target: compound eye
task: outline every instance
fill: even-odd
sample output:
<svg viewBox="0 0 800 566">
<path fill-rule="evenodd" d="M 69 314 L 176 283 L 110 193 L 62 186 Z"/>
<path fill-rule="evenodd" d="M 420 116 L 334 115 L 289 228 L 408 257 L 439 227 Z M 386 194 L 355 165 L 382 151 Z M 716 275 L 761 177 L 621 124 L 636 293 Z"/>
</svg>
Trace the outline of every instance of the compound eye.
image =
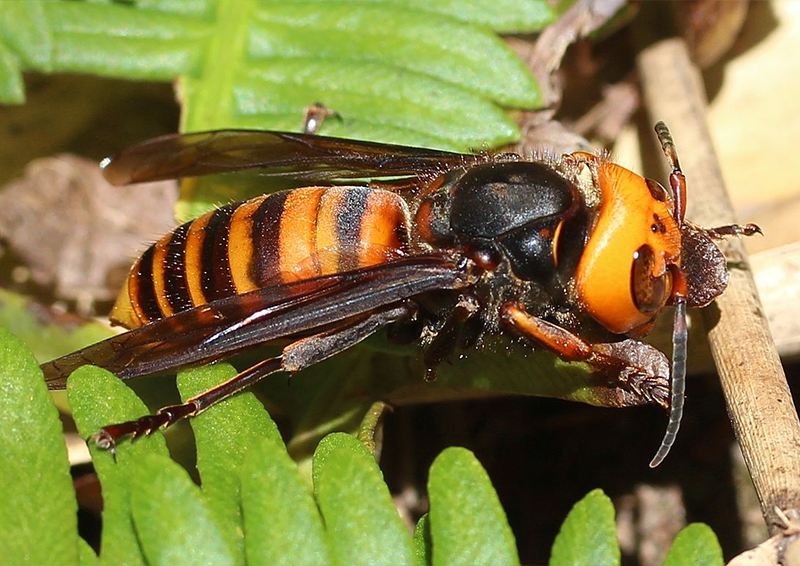
<svg viewBox="0 0 800 566">
<path fill-rule="evenodd" d="M 667 190 L 659 183 L 656 181 L 648 178 L 644 180 L 653 198 L 661 202 L 667 202 L 668 196 Z"/>
<path fill-rule="evenodd" d="M 665 305 L 671 290 L 671 275 L 669 271 L 658 277 L 653 277 L 652 273 L 655 262 L 655 256 L 651 246 L 644 245 L 635 252 L 631 276 L 631 290 L 635 305 L 639 311 L 645 314 L 650 314 L 658 312 Z"/>
</svg>

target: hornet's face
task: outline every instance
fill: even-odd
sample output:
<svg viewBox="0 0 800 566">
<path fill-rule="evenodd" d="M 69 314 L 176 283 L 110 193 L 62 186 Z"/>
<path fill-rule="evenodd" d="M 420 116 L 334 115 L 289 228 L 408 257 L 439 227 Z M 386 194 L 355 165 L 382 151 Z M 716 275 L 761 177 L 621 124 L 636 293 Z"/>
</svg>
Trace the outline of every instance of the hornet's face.
<svg viewBox="0 0 800 566">
<path fill-rule="evenodd" d="M 595 168 L 594 176 L 601 192 L 599 211 L 575 274 L 576 291 L 579 299 L 591 316 L 611 332 L 622 334 L 640 333 L 648 327 L 672 296 L 674 272 L 681 269 L 681 229 L 673 214 L 673 205 L 667 193 L 658 183 L 642 177 L 616 164 L 581 153 L 577 158 L 588 159 L 589 166 Z"/>
</svg>

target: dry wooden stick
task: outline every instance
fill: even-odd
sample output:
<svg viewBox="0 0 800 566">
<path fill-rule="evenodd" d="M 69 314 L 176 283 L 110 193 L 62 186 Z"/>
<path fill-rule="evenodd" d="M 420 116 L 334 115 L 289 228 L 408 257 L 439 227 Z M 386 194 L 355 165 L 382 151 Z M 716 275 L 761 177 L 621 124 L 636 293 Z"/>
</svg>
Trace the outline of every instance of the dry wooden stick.
<svg viewBox="0 0 800 566">
<path fill-rule="evenodd" d="M 744 247 L 736 240 L 726 243 L 724 251 L 731 267 L 729 287 L 713 306 L 704 310 L 703 319 L 708 328 L 712 352 L 717 366 L 733 427 L 760 500 L 763 515 L 772 534 L 781 531 L 775 509 L 800 509 L 800 424 L 783 370 L 761 307 Z M 699 73 L 692 62 L 683 39 L 671 38 L 656 42 L 641 50 L 637 62 L 647 108 L 653 121 L 664 120 L 672 131 L 689 185 L 691 209 L 687 217 L 701 226 L 714 226 L 736 222 L 706 122 L 706 96 Z"/>
</svg>

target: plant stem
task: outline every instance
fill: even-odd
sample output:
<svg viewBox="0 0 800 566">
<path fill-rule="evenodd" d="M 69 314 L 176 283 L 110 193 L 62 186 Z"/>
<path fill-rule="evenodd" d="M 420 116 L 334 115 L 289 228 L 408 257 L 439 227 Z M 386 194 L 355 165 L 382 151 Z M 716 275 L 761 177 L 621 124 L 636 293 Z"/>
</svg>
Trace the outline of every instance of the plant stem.
<svg viewBox="0 0 800 566">
<path fill-rule="evenodd" d="M 740 240 L 732 240 L 723 245 L 730 268 L 730 283 L 725 293 L 703 312 L 703 319 L 709 330 L 709 338 L 734 430 L 756 489 L 767 525 L 772 535 L 780 531 L 774 508 L 800 509 L 800 424 L 780 360 L 758 297 L 746 253 Z M 689 182 L 692 220 L 705 227 L 736 222 L 706 122 L 706 94 L 698 71 L 692 62 L 683 39 L 671 38 L 652 43 L 640 51 L 637 62 L 647 108 L 653 121 L 664 120 L 672 130 L 680 154 L 681 164 Z"/>
</svg>

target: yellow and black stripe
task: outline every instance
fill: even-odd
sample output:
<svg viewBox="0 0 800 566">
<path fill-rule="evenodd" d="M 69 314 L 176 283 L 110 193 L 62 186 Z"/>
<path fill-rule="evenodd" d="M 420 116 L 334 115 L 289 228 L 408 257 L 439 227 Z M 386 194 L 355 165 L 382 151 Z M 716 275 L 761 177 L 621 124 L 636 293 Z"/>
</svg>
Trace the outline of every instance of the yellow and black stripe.
<svg viewBox="0 0 800 566">
<path fill-rule="evenodd" d="M 126 285 L 112 313 L 112 321 L 130 329 L 210 301 L 277 284 L 293 282 L 378 264 L 407 253 L 409 244 L 409 214 L 406 202 L 395 193 L 367 187 L 306 187 L 263 196 L 241 203 L 226 205 L 179 227 L 146 250 L 133 266 Z"/>
</svg>

